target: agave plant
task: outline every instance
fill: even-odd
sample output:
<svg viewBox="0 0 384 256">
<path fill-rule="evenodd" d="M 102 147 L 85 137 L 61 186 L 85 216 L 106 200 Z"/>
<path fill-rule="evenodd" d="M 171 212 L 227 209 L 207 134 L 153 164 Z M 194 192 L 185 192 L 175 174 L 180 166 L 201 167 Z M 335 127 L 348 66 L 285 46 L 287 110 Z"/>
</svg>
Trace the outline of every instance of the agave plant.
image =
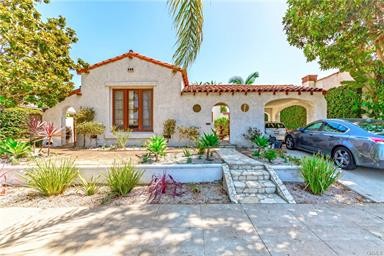
<svg viewBox="0 0 384 256">
<path fill-rule="evenodd" d="M 156 163 L 159 159 L 159 156 L 164 156 L 166 153 L 167 143 L 164 137 L 162 136 L 152 136 L 146 144 L 147 151 L 148 151 L 155 156 L 155 159 Z"/>
<path fill-rule="evenodd" d="M 8 138 L 4 141 L 0 142 L 0 155 L 4 155 L 12 159 L 18 159 L 26 156 L 31 150 L 31 148 L 29 144 L 24 142 L 20 142 L 15 140 L 11 138 Z"/>
<path fill-rule="evenodd" d="M 218 146 L 220 142 L 219 137 L 215 134 L 217 133 L 211 132 L 213 133 L 204 133 L 203 136 L 201 136 L 198 142 L 198 145 L 206 150 L 206 158 L 207 160 L 211 160 L 210 157 L 210 150 L 213 148 Z"/>
<path fill-rule="evenodd" d="M 260 151 L 264 149 L 269 146 L 269 141 L 268 137 L 267 137 L 263 135 L 258 135 L 260 136 L 255 137 L 253 141 L 253 142 L 255 145 L 256 143 L 257 151 L 260 155 Z"/>
<path fill-rule="evenodd" d="M 170 175 L 166 174 L 166 172 L 164 172 L 162 176 L 159 177 L 154 175 L 148 187 L 149 197 L 148 201 L 153 202 L 159 202 L 162 194 L 164 194 L 167 192 L 167 188 L 172 187 L 172 196 L 176 196 L 181 194 L 182 183 L 176 182 L 174 178 Z M 181 192 L 178 192 L 178 188 L 179 190 Z"/>
<path fill-rule="evenodd" d="M 53 123 L 51 122 L 46 122 L 42 125 L 41 130 L 38 134 L 44 139 L 47 140 L 47 148 L 48 148 L 47 153 L 48 157 L 50 154 L 50 149 L 52 142 L 53 137 L 61 136 L 61 133 L 62 129 L 55 128 Z"/>
</svg>

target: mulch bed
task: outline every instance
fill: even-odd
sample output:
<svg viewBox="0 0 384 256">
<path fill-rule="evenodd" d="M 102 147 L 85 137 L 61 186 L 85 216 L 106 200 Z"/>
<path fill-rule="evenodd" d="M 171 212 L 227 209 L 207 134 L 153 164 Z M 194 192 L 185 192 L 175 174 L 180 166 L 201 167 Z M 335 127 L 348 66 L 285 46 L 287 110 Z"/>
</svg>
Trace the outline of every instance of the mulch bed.
<svg viewBox="0 0 384 256">
<path fill-rule="evenodd" d="M 174 196 L 170 193 L 163 194 L 158 202 L 149 202 L 148 186 L 137 186 L 126 196 L 112 196 L 107 186 L 100 186 L 98 192 L 91 196 L 86 196 L 80 186 L 74 186 L 67 189 L 62 195 L 47 197 L 42 196 L 32 188 L 11 186 L 6 188 L 6 194 L 0 196 L 0 207 L 34 207 L 43 208 L 66 207 L 87 207 L 91 208 L 101 206 L 116 206 L 129 204 L 148 204 L 152 203 L 169 204 L 217 204 L 230 203 L 229 199 L 221 183 L 199 183 L 197 184 L 183 184 L 181 195 Z"/>
<path fill-rule="evenodd" d="M 286 182 L 285 185 L 297 203 L 302 204 L 347 204 L 364 203 L 371 202 L 370 200 L 351 190 L 339 183 L 336 183 L 330 186 L 330 188 L 322 195 L 316 195 L 312 194 L 309 190 L 305 188 L 305 183 L 300 183 Z"/>
</svg>

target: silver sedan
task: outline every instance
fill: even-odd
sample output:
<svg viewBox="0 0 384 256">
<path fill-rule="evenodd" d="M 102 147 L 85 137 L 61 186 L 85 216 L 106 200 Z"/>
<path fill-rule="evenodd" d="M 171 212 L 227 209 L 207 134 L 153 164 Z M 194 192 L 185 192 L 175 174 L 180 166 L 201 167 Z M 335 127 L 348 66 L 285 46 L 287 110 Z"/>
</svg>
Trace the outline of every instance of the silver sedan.
<svg viewBox="0 0 384 256">
<path fill-rule="evenodd" d="M 323 119 L 311 123 L 304 128 L 300 128 L 289 133 L 285 138 L 285 142 L 288 149 L 298 149 L 314 153 L 319 153 L 331 156 L 336 165 L 344 169 L 352 170 L 359 166 L 378 168 L 384 169 L 384 121 L 368 119 Z"/>
</svg>

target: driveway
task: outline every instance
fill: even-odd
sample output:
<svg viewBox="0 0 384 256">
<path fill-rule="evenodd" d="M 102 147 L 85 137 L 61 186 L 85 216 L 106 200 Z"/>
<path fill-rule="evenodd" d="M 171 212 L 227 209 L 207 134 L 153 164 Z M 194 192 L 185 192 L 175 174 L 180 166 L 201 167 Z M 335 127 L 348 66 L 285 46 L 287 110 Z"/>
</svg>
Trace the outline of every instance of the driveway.
<svg viewBox="0 0 384 256">
<path fill-rule="evenodd" d="M 88 209 L 80 208 L 53 208 L 47 209 L 25 208 L 0 208 L 0 255 L 142 255 L 237 255 L 297 255 L 384 255 L 384 204 L 353 205 L 349 206 L 266 204 L 243 205 L 227 204 L 227 205 L 137 205 Z"/>
<path fill-rule="evenodd" d="M 378 169 L 358 167 L 357 169 L 350 171 L 344 171 L 339 181 L 341 183 L 360 194 L 376 202 L 384 202 L 384 170 Z"/>
</svg>

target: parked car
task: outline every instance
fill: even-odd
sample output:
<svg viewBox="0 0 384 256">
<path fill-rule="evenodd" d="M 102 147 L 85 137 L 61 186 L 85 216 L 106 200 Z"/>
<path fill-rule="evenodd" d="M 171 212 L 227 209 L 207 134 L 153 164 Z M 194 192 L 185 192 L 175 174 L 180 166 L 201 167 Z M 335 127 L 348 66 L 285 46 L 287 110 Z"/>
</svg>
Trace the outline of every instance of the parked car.
<svg viewBox="0 0 384 256">
<path fill-rule="evenodd" d="M 285 139 L 287 149 L 299 149 L 314 153 L 319 152 L 326 155 L 330 155 L 336 165 L 344 169 L 352 170 L 359 166 L 378 168 L 384 168 L 384 121 L 368 119 L 326 119 L 315 121 L 304 127 L 288 133 Z"/>
<path fill-rule="evenodd" d="M 287 130 L 284 124 L 280 122 L 266 122 L 265 125 L 265 134 L 271 137 L 275 137 L 276 139 L 283 142 L 286 136 Z"/>
</svg>

